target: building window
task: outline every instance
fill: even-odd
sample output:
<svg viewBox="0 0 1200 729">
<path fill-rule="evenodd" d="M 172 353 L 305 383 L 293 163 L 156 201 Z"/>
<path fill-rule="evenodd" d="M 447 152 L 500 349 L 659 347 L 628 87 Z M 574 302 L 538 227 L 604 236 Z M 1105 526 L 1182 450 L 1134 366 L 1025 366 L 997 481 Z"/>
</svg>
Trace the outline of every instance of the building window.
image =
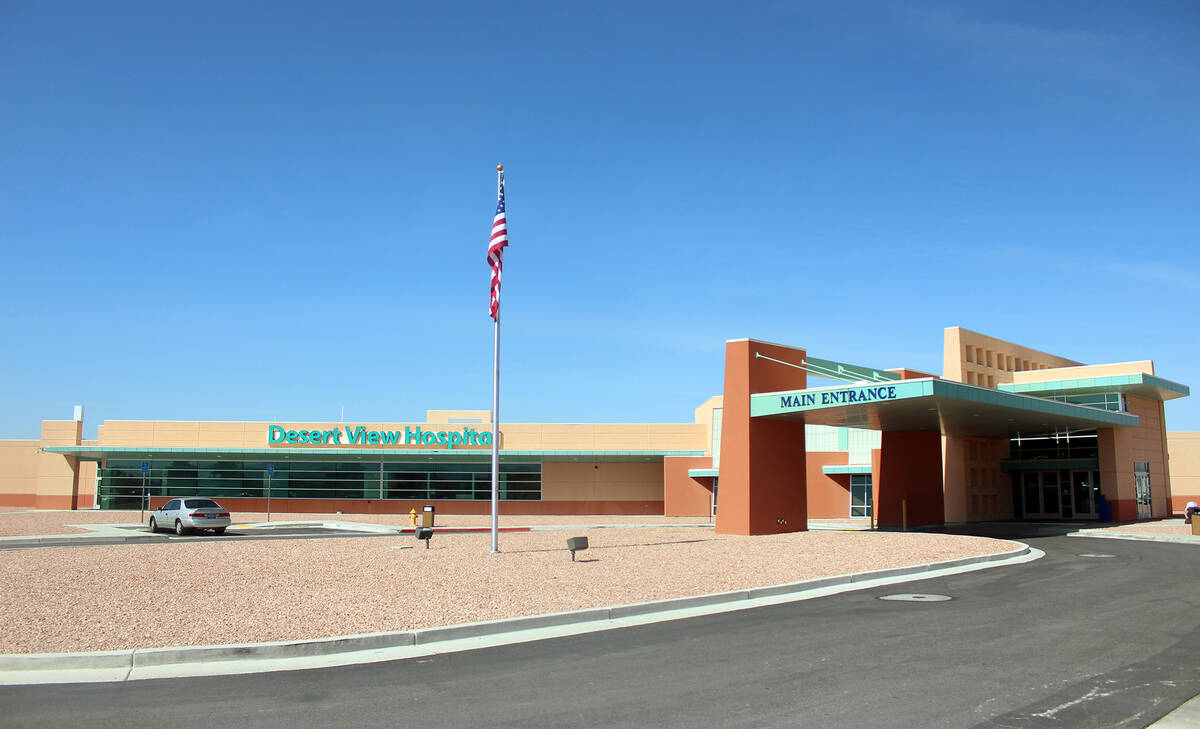
<svg viewBox="0 0 1200 729">
<path fill-rule="evenodd" d="M 872 491 L 872 477 L 868 475 L 850 475 L 851 517 L 868 517 L 872 515 L 873 498 Z"/>
<path fill-rule="evenodd" d="M 371 461 L 254 462 L 248 461 L 153 461 L 144 483 L 139 461 L 121 461 L 109 459 L 99 469 L 100 508 L 138 508 L 144 484 L 148 496 L 205 496 L 213 498 L 265 498 L 268 484 L 273 498 L 340 499 L 491 500 L 490 463 L 387 462 Z M 541 500 L 541 463 L 502 463 L 500 467 L 500 499 L 509 501 Z M 269 466 L 274 466 L 274 473 L 268 474 Z"/>
<path fill-rule="evenodd" d="M 993 366 L 993 354 L 991 350 L 986 350 L 986 363 L 987 367 L 992 368 Z"/>
<path fill-rule="evenodd" d="M 970 345 L 966 345 L 965 350 L 965 361 L 969 363 L 974 363 L 973 352 L 973 347 Z"/>
</svg>

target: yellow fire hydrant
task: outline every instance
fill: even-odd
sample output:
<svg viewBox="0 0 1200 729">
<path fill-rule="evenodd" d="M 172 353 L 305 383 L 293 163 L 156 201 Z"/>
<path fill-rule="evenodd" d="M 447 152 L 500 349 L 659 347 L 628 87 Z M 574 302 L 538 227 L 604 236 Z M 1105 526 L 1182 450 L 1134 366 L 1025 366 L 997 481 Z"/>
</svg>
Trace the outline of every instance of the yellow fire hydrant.
<svg viewBox="0 0 1200 729">
<path fill-rule="evenodd" d="M 416 526 L 416 521 L 418 512 L 413 508 L 410 512 L 409 517 L 410 515 L 410 526 Z"/>
</svg>

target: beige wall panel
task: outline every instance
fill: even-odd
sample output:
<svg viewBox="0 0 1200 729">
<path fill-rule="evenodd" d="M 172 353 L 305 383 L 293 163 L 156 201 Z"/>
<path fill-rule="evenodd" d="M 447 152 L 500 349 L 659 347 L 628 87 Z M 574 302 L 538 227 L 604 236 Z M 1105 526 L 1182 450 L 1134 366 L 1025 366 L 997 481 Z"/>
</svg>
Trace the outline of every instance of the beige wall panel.
<svg viewBox="0 0 1200 729">
<path fill-rule="evenodd" d="M 662 463 L 562 463 L 550 462 L 543 465 L 543 500 L 663 500 Z"/>
<path fill-rule="evenodd" d="M 1098 377 L 1102 377 L 1143 373 L 1154 375 L 1154 363 L 1149 360 L 1128 362 L 1051 368 L 1042 370 L 1032 370 L 1013 373 L 1013 382 L 1018 384 Z"/>
<path fill-rule="evenodd" d="M 1176 478 L 1200 478 L 1200 431 L 1180 431 L 1167 433 L 1167 442 L 1172 476 Z M 1198 493 L 1194 491 L 1189 493 Z"/>
<path fill-rule="evenodd" d="M 37 454 L 38 462 L 38 473 L 36 493 L 38 497 L 64 497 L 71 500 L 74 496 L 77 486 L 77 458 L 64 456 L 43 451 Z M 41 447 L 79 445 L 81 441 L 82 423 L 78 421 L 43 421 L 42 428 Z M 62 508 L 69 508 L 69 502 L 62 504 Z"/>
<path fill-rule="evenodd" d="M 1018 371 L 1023 370 L 1025 361 L 1029 361 L 1031 369 L 1039 365 L 1050 367 L 1068 367 L 1081 365 L 1081 363 L 959 327 L 951 327 L 944 330 L 943 378 L 963 382 L 967 381 L 966 374 L 969 370 L 977 377 L 982 374 L 986 385 L 988 376 L 993 378 L 995 384 L 1012 382 Z M 972 349 L 972 358 L 967 360 L 967 347 Z M 986 355 L 989 351 L 992 355 L 990 366 Z M 1011 358 L 1013 369 L 1008 369 Z M 979 351 L 983 353 L 982 357 L 978 356 Z"/>
<path fill-rule="evenodd" d="M 0 441 L 0 495 L 14 494 L 31 495 L 36 493 L 39 470 L 39 458 L 36 452 L 41 445 L 39 440 L 11 440 L 9 441 Z"/>
</svg>

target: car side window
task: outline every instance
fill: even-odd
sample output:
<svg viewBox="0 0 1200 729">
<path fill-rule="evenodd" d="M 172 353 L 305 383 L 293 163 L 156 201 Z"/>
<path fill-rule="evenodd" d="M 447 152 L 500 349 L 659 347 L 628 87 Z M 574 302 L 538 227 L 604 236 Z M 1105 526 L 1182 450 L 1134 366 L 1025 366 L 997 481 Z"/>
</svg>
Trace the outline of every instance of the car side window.
<svg viewBox="0 0 1200 729">
<path fill-rule="evenodd" d="M 177 500 L 172 500 L 166 503 L 163 508 L 165 510 L 175 510 L 179 508 L 179 500 L 175 499 Z"/>
</svg>

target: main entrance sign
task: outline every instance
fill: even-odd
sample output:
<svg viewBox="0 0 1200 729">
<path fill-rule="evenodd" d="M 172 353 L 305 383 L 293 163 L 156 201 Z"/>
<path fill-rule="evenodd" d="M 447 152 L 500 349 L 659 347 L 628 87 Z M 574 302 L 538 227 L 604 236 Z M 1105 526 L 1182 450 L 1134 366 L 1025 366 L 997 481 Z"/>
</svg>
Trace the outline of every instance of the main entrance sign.
<svg viewBox="0 0 1200 729">
<path fill-rule="evenodd" d="M 887 386 L 865 387 L 859 388 L 784 395 L 780 396 L 780 406 L 786 408 L 796 408 L 845 404 L 854 404 L 897 399 L 897 388 L 893 385 Z"/>
<path fill-rule="evenodd" d="M 460 431 L 424 431 L 419 427 L 406 427 L 402 430 L 369 430 L 364 426 L 347 426 L 327 430 L 309 429 L 293 430 L 270 424 L 268 431 L 268 444 L 346 445 L 439 445 L 451 450 L 457 446 L 490 446 L 492 442 L 492 432 L 481 432 L 465 427 Z M 347 440 L 342 441 L 343 429 Z"/>
</svg>

